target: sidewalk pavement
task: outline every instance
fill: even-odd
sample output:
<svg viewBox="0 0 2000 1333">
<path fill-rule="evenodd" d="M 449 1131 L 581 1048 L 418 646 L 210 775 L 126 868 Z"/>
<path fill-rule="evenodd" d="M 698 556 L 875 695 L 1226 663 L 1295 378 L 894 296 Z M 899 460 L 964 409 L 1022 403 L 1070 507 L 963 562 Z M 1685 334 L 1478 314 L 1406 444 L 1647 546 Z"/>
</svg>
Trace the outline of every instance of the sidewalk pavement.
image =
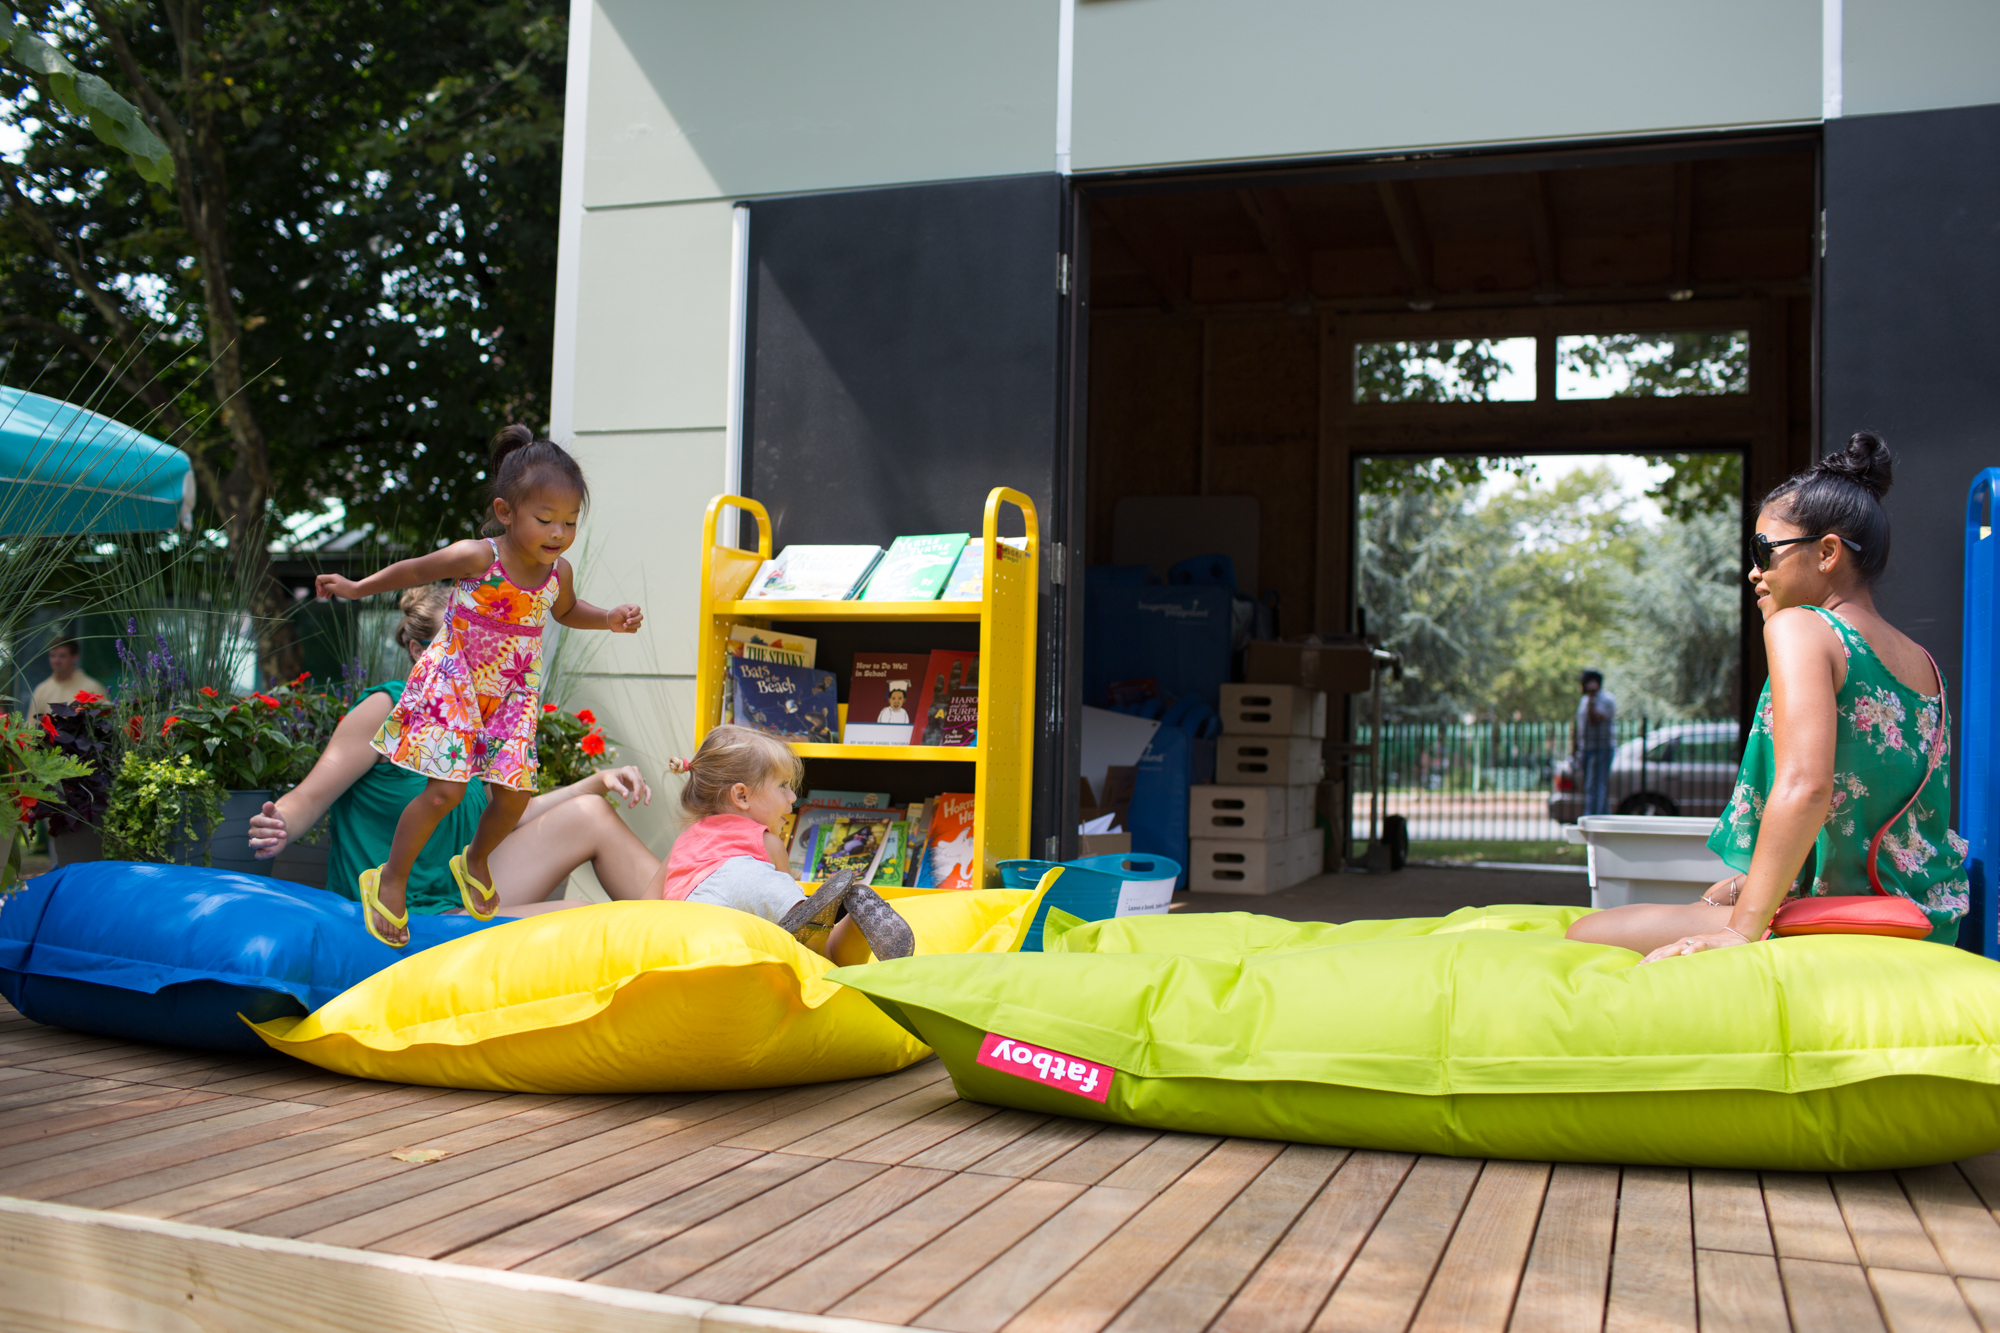
<svg viewBox="0 0 2000 1333">
<path fill-rule="evenodd" d="M 1175 895 L 1173 909 L 1178 912 L 1218 912 L 1243 911 L 1297 921 L 1342 922 L 1361 919 L 1441 916 L 1462 907 L 1523 903 L 1583 906 L 1589 903 L 1588 876 L 1568 870 L 1537 871 L 1480 869 L 1471 867 L 1411 865 L 1398 872 L 1376 876 L 1359 873 L 1319 875 L 1279 894 L 1261 896 L 1186 892 Z"/>
</svg>

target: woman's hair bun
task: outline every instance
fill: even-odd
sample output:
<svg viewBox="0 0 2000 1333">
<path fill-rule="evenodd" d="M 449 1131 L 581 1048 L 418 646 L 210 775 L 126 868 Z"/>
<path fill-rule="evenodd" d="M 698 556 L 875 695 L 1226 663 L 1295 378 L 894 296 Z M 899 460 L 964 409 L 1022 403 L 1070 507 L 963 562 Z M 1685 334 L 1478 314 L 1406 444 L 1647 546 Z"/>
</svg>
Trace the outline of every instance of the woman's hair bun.
<svg viewBox="0 0 2000 1333">
<path fill-rule="evenodd" d="M 1863 486 L 1879 500 L 1887 494 L 1893 482 L 1893 457 L 1886 443 L 1872 431 L 1858 431 L 1851 436 L 1844 449 L 1827 455 L 1816 464 L 1814 470 L 1820 474 L 1844 479 Z"/>
</svg>

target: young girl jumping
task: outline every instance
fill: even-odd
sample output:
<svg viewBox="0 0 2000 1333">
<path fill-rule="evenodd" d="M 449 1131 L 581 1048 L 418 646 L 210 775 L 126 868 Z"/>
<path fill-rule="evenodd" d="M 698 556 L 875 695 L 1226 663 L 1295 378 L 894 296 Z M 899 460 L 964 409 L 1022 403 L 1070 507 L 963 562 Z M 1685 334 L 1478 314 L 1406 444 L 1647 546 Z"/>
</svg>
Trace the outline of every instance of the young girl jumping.
<svg viewBox="0 0 2000 1333">
<path fill-rule="evenodd" d="M 866 960 L 848 940 L 857 927 L 878 961 L 907 956 L 914 951 L 914 934 L 895 909 L 849 871 L 834 875 L 808 900 L 787 869 L 787 851 L 778 834 L 794 803 L 803 766 L 796 755 L 782 740 L 746 728 L 724 725 L 711 729 L 691 760 L 669 759 L 669 769 L 689 777 L 680 797 L 683 808 L 694 821 L 678 838 L 660 875 L 661 898 L 712 903 L 745 911 L 776 923 L 817 952 L 843 963 Z M 834 915 L 844 905 L 848 917 L 835 925 Z"/>
<path fill-rule="evenodd" d="M 445 628 L 414 666 L 401 698 L 374 738 L 373 747 L 398 766 L 428 778 L 426 789 L 406 807 L 396 827 L 387 863 L 359 875 L 363 922 L 372 936 L 396 949 L 408 944 L 407 880 L 418 854 L 475 777 L 489 784 L 489 801 L 470 842 L 449 864 L 467 912 L 482 920 L 490 918 L 501 904 L 490 883 L 489 856 L 514 828 L 537 786 L 536 728 L 541 714 L 542 625 L 549 615 L 566 628 L 636 632 L 644 617 L 636 604 L 601 609 L 576 597 L 573 571 L 562 555 L 572 545 L 589 492 L 580 467 L 563 448 L 516 423 L 495 435 L 489 469 L 492 513 L 483 538 L 460 541 L 427 555 L 400 561 L 358 582 L 331 573 L 317 576 L 318 597 L 358 598 L 449 578 L 457 580 Z"/>
</svg>

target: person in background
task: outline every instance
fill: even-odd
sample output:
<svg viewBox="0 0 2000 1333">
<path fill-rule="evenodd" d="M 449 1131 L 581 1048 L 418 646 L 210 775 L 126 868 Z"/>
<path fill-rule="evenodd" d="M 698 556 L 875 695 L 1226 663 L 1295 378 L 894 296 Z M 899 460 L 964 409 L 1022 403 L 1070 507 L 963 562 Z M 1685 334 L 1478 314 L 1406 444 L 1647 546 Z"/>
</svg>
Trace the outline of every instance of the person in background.
<svg viewBox="0 0 2000 1333">
<path fill-rule="evenodd" d="M 1575 719 L 1575 750 L 1578 770 L 1584 793 L 1583 814 L 1588 815 L 1609 814 L 1609 774 L 1615 746 L 1614 728 L 1616 708 L 1616 699 L 1603 688 L 1603 675 L 1598 671 L 1590 668 L 1580 674 L 1581 695 Z"/>
<path fill-rule="evenodd" d="M 55 703 L 74 703 L 79 693 L 88 692 L 101 696 L 105 694 L 104 686 L 79 668 L 80 645 L 74 638 L 61 638 L 49 647 L 48 659 L 52 674 L 33 689 L 28 713 L 32 717 L 47 713 Z"/>
</svg>

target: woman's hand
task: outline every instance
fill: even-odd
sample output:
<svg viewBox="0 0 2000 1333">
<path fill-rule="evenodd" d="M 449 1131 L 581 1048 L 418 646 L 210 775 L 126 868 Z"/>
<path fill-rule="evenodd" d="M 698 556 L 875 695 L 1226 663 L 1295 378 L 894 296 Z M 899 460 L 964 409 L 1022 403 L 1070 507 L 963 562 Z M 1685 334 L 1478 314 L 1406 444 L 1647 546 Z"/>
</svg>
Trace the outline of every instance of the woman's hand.
<svg viewBox="0 0 2000 1333">
<path fill-rule="evenodd" d="M 1697 935 L 1692 935 L 1656 949 L 1641 960 L 1641 965 L 1676 956 L 1689 955 L 1712 949 L 1732 947 L 1751 942 L 1728 927 L 1718 931 Z"/>
<path fill-rule="evenodd" d="M 636 766 L 624 766 L 618 768 L 600 771 L 593 776 L 600 786 L 600 794 L 623 801 L 628 809 L 643 804 L 650 804 L 652 791 Z"/>
<path fill-rule="evenodd" d="M 285 819 L 274 802 L 265 802 L 261 811 L 251 816 L 249 823 L 249 843 L 257 859 L 271 859 L 280 854 L 289 843 L 289 833 Z"/>
</svg>

